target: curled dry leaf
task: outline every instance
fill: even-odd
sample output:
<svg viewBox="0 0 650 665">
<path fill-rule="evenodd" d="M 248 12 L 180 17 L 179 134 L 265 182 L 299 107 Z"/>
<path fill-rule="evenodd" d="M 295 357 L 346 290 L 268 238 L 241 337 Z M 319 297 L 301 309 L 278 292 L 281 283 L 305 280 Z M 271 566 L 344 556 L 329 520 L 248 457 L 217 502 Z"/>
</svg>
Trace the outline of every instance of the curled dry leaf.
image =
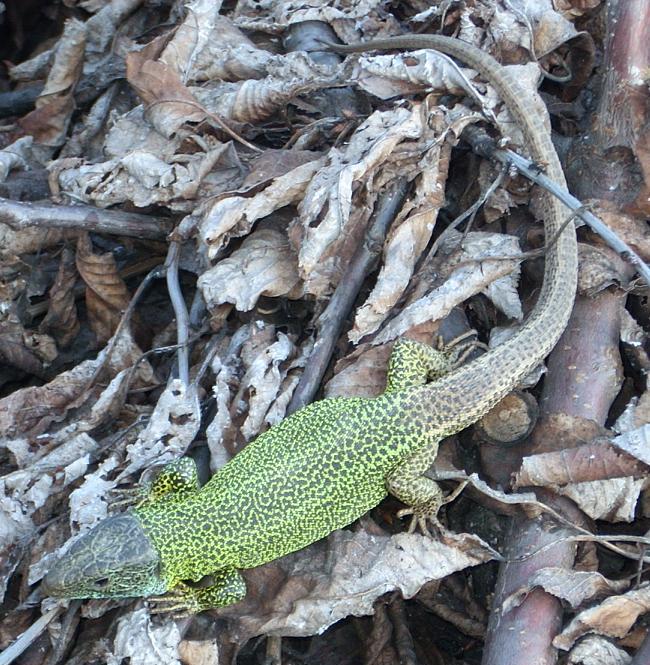
<svg viewBox="0 0 650 665">
<path fill-rule="evenodd" d="M 79 237 L 76 256 L 76 265 L 79 272 L 86 285 L 86 302 L 90 325 L 97 338 L 99 344 L 106 342 L 112 335 L 130 301 L 130 295 L 119 273 L 112 253 L 96 254 L 92 253 L 92 246 L 88 233 L 82 233 Z"/>
<path fill-rule="evenodd" d="M 126 57 L 127 79 L 147 107 L 147 117 L 159 133 L 168 138 L 174 135 L 187 122 L 200 122 L 206 118 L 206 113 L 197 100 L 182 82 L 178 72 L 165 63 L 151 58 L 160 51 L 162 38 L 158 38 L 139 51 L 131 51 Z"/>
<path fill-rule="evenodd" d="M 208 247 L 209 258 L 214 259 L 219 251 L 231 237 L 241 236 L 249 232 L 255 221 L 287 205 L 297 204 L 303 197 L 305 189 L 313 176 L 324 163 L 324 159 L 316 159 L 299 166 L 276 178 L 263 190 L 251 197 L 233 196 L 218 199 L 205 205 L 203 211 L 203 217 L 198 229 L 201 239 Z"/>
<path fill-rule="evenodd" d="M 274 297 L 281 296 L 296 298 L 301 296 L 301 290 L 298 286 L 299 278 L 297 268 L 297 259 L 284 233 L 271 229 L 262 229 L 249 234 L 241 246 L 228 257 L 218 262 L 216 266 L 203 272 L 198 281 L 198 287 L 202 293 L 208 308 L 212 309 L 226 302 L 234 303 L 239 311 L 247 311 L 252 310 L 261 295 Z"/>
<path fill-rule="evenodd" d="M 291 338 L 284 334 L 276 331 L 274 327 L 251 324 L 247 329 L 241 329 L 238 334 L 242 341 L 228 351 L 225 362 L 219 361 L 215 367 L 216 379 L 213 392 L 217 400 L 218 409 L 213 420 L 207 428 L 206 434 L 212 457 L 211 467 L 214 471 L 233 456 L 240 445 L 262 432 L 266 425 L 275 423 L 285 415 L 282 406 L 286 409 L 296 381 L 288 375 L 296 368 L 305 366 L 310 345 L 306 344 L 304 348 L 298 349 Z"/>
<path fill-rule="evenodd" d="M 625 650 L 618 647 L 609 640 L 601 637 L 593 636 L 587 636 L 580 641 L 570 652 L 567 656 L 567 663 L 570 665 L 601 665 L 605 663 L 608 665 L 631 665 L 632 659 L 630 655 Z"/>
<path fill-rule="evenodd" d="M 80 328 L 73 289 L 78 277 L 75 262 L 74 253 L 67 246 L 62 252 L 57 275 L 49 293 L 50 299 L 47 313 L 40 325 L 39 329 L 52 334 L 61 348 L 71 344 L 78 333 Z"/>
<path fill-rule="evenodd" d="M 33 143 L 33 136 L 25 136 L 18 139 L 0 151 L 0 182 L 4 181 L 12 170 L 25 168 L 31 156 L 31 150 Z"/>
<path fill-rule="evenodd" d="M 17 321 L 13 320 L 0 321 L 0 363 L 13 367 L 24 372 L 29 375 L 42 376 L 43 372 L 43 365 L 41 360 L 35 352 L 30 348 L 26 342 L 26 332 L 22 325 Z"/>
<path fill-rule="evenodd" d="M 123 334 L 111 355 L 109 363 L 105 363 L 105 349 L 95 359 L 82 362 L 70 370 L 60 373 L 51 381 L 43 386 L 20 389 L 0 400 L 0 436 L 13 437 L 20 435 L 36 435 L 45 431 L 52 422 L 60 422 L 65 419 L 68 409 L 77 409 L 84 405 L 91 405 L 95 403 L 101 391 L 95 384 L 89 389 L 89 383 L 97 369 L 106 364 L 110 377 L 133 364 L 142 354 L 129 335 Z"/>
<path fill-rule="evenodd" d="M 431 50 L 418 50 L 390 55 L 372 55 L 354 56 L 355 62 L 351 72 L 346 73 L 346 77 L 358 84 L 365 91 L 381 99 L 387 99 L 398 96 L 412 94 L 425 88 L 437 92 L 459 93 L 467 88 L 466 75 L 444 54 Z"/>
<path fill-rule="evenodd" d="M 530 579 L 526 587 L 518 590 L 507 598 L 503 605 L 503 611 L 508 612 L 521 604 L 529 593 L 536 587 L 541 587 L 548 593 L 570 604 L 574 608 L 600 597 L 625 591 L 631 584 L 626 580 L 617 581 L 609 580 L 599 573 L 593 572 L 583 572 L 557 567 L 550 567 L 537 570 Z"/>
<path fill-rule="evenodd" d="M 185 18 L 161 53 L 160 60 L 181 74 L 183 80 L 189 83 L 216 80 L 237 80 L 262 78 L 266 73 L 267 64 L 275 57 L 270 53 L 256 47 L 252 41 L 225 16 L 220 15 L 221 5 L 211 0 L 196 0 L 185 5 L 187 13 Z"/>
<path fill-rule="evenodd" d="M 559 493 L 573 500 L 581 510 L 594 520 L 603 520 L 613 522 L 630 522 L 634 520 L 636 506 L 641 492 L 645 487 L 647 483 L 645 478 L 636 480 L 629 477 L 606 480 L 599 480 L 567 485 L 559 489 Z"/>
<path fill-rule="evenodd" d="M 495 297 L 495 304 L 500 304 L 512 311 L 518 301 L 515 288 L 518 278 L 520 260 L 515 259 L 509 260 L 501 258 L 489 260 L 489 256 L 502 257 L 512 254 L 514 258 L 521 253 L 516 237 L 501 234 L 481 233 L 469 233 L 463 242 L 461 251 L 456 251 L 446 263 L 446 269 L 452 272 L 439 287 L 432 289 L 429 293 L 406 306 L 373 340 L 374 344 L 386 343 L 403 335 L 412 327 L 428 321 L 443 319 L 455 306 L 472 296 L 480 293 L 495 294 L 489 291 L 490 285 L 498 280 L 506 280 L 501 283 L 507 286 L 501 290 L 509 296 L 507 301 Z"/>
<path fill-rule="evenodd" d="M 630 455 L 621 454 L 619 449 L 612 441 L 598 440 L 595 442 L 555 452 L 545 453 L 524 457 L 520 468 L 515 476 L 514 487 L 541 486 L 552 489 L 575 482 L 584 482 L 594 480 L 603 480 L 631 476 L 639 478 L 648 474 L 648 463 L 640 463 Z"/>
<path fill-rule="evenodd" d="M 74 19 L 70 19 L 65 23 L 64 31 L 56 47 L 53 64 L 44 88 L 36 102 L 36 108 L 20 121 L 21 127 L 39 143 L 51 146 L 61 145 L 64 141 L 70 119 L 74 110 L 74 88 L 82 72 L 86 42 L 86 24 Z"/>
<path fill-rule="evenodd" d="M 592 296 L 613 285 L 626 285 L 628 280 L 625 273 L 629 272 L 629 268 L 622 259 L 615 251 L 603 246 L 598 247 L 591 245 L 579 244 L 579 264 L 578 287 L 579 293 Z"/>
<path fill-rule="evenodd" d="M 570 649 L 577 639 L 586 634 L 593 633 L 620 638 L 625 636 L 640 616 L 650 610 L 650 584 L 645 584 L 622 595 L 609 597 L 598 605 L 579 613 L 559 635 L 554 638 L 553 644 L 556 648 L 564 650 Z"/>
<path fill-rule="evenodd" d="M 168 621 L 161 623 L 153 621 L 148 610 L 144 607 L 124 614 L 117 623 L 117 629 L 112 649 L 106 653 L 106 662 L 129 662 L 135 665 L 180 665 L 178 646 L 181 641 L 181 632 L 179 624 L 173 621 Z"/>
<path fill-rule="evenodd" d="M 349 339 L 355 343 L 378 328 L 403 294 L 414 272 L 416 263 L 430 240 L 439 211 L 444 202 L 444 184 L 447 178 L 451 144 L 444 138 L 450 132 L 458 136 L 470 119 L 471 115 L 463 113 L 454 119 L 450 114 L 440 119 L 441 135 L 432 135 L 433 145 L 420 159 L 421 175 L 416 178 L 415 189 L 407 216 L 393 223 L 384 246 L 383 263 L 376 283 L 366 301 L 357 311 L 353 328 L 348 334 Z M 429 128 L 438 124 L 430 117 L 427 124 Z"/>
<path fill-rule="evenodd" d="M 318 634 L 337 621 L 349 615 L 362 616 L 373 613 L 373 604 L 378 597 L 392 590 L 400 590 L 405 599 L 414 596 L 425 583 L 495 558 L 495 552 L 475 535 L 446 533 L 442 540 L 433 540 L 422 535 L 402 533 L 392 537 L 338 530 L 306 551 L 286 556 L 268 567 L 281 566 L 284 573 L 279 583 L 261 586 L 250 584 L 250 596 L 238 611 L 225 608 L 224 615 L 236 616 L 241 628 L 248 635 L 269 634 L 299 636 Z M 264 573 L 265 567 L 250 572 Z"/>
</svg>

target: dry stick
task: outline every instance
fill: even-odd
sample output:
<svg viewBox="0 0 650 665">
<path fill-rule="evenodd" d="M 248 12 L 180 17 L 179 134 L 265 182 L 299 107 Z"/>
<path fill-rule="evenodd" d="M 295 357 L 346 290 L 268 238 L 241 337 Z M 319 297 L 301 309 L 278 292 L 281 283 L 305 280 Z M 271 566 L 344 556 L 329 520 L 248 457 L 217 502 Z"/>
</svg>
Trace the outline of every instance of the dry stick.
<svg viewBox="0 0 650 665">
<path fill-rule="evenodd" d="M 170 298 L 176 317 L 177 328 L 178 360 L 178 376 L 185 387 L 189 386 L 189 314 L 180 287 L 178 276 L 178 270 L 181 246 L 179 242 L 171 241 L 166 262 L 166 271 L 167 285 Z"/>
<path fill-rule="evenodd" d="M 43 632 L 49 623 L 62 613 L 64 607 L 58 606 L 42 616 L 17 638 L 16 641 L 3 651 L 0 655 L 0 665 L 9 665 L 25 651 Z"/>
<path fill-rule="evenodd" d="M 541 171 L 544 165 L 537 165 L 511 150 L 497 148 L 495 141 L 483 131 L 475 126 L 469 126 L 463 131 L 462 136 L 471 146 L 476 153 L 500 162 L 506 166 L 513 167 L 520 173 L 555 196 L 579 217 L 613 249 L 634 266 L 646 283 L 650 286 L 650 269 L 643 259 L 601 220 L 588 210 L 579 200 L 563 189 Z"/>
<path fill-rule="evenodd" d="M 403 203 L 409 188 L 409 182 L 404 178 L 400 178 L 387 188 L 380 198 L 374 216 L 363 243 L 359 246 L 351 262 L 341 279 L 328 305 L 316 322 L 318 334 L 309 362 L 297 386 L 287 410 L 287 416 L 313 400 L 330 360 L 335 345 L 341 333 L 345 321 L 352 308 L 361 286 L 381 251 L 387 231 Z"/>
<path fill-rule="evenodd" d="M 164 239 L 171 229 L 172 224 L 168 219 L 141 214 L 102 209 L 87 205 L 55 205 L 42 203 L 20 202 L 0 198 L 0 221 L 15 230 L 36 226 L 51 228 L 85 229 L 85 230 L 146 239 Z"/>
<path fill-rule="evenodd" d="M 570 570 L 574 564 L 575 541 L 595 539 L 592 534 L 575 536 L 574 525 L 584 520 L 584 516 L 567 500 L 542 490 L 537 490 L 541 501 L 562 513 L 572 526 L 558 528 L 557 522 L 524 517 L 514 517 L 508 538 L 507 563 L 501 563 L 492 612 L 489 623 L 483 661 L 483 665 L 507 665 L 511 663 L 534 662 L 542 665 L 556 662 L 551 642 L 558 630 L 562 612 L 560 601 L 540 589 L 533 590 L 521 605 L 504 613 L 503 608 L 511 594 L 526 585 L 531 576 L 544 567 L 556 566 Z M 617 391 L 612 389 L 612 377 L 616 377 L 620 359 L 615 357 L 618 344 L 621 295 L 604 292 L 592 300 L 579 297 L 566 330 L 548 360 L 549 371 L 542 390 L 541 409 L 546 415 L 561 413 L 578 418 L 588 418 L 599 423 L 604 422 Z M 502 479 L 520 464 L 521 456 L 541 452 L 548 441 L 563 439 L 556 429 L 548 429 L 548 419 L 542 418 L 535 429 L 530 443 L 515 450 L 481 446 L 485 469 L 497 480 Z M 594 320 L 600 321 L 598 326 L 593 325 Z"/>
</svg>

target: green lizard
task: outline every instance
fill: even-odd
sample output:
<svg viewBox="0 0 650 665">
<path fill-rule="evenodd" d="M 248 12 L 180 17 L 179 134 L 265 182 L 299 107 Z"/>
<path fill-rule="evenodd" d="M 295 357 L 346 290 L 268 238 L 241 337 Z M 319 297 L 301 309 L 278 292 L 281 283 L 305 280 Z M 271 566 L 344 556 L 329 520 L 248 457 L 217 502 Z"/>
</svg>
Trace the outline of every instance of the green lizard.
<svg viewBox="0 0 650 665">
<path fill-rule="evenodd" d="M 409 506 L 404 512 L 413 515 L 411 528 L 434 519 L 444 499 L 437 484 L 423 475 L 436 458 L 439 441 L 478 420 L 551 351 L 565 327 L 573 305 L 577 275 L 576 231 L 571 223 L 562 230 L 565 209 L 549 194 L 541 193 L 547 239 L 559 235 L 547 252 L 544 281 L 536 307 L 516 336 L 463 367 L 453 368 L 449 354 L 412 341 L 398 340 L 391 356 L 385 393 L 374 399 L 346 398 L 327 399 L 308 405 L 258 437 L 213 476 L 203 488 L 199 488 L 193 461 L 184 458 L 167 466 L 151 485 L 145 502 L 126 513 L 106 519 L 78 541 L 56 562 L 44 579 L 43 590 L 50 595 L 71 598 L 153 596 L 171 591 L 176 595 L 167 609 L 193 612 L 234 603 L 244 597 L 247 589 L 239 570 L 254 567 L 301 548 L 354 521 L 391 493 Z M 477 47 L 443 36 L 417 35 L 333 49 L 346 52 L 374 49 L 434 48 L 465 62 L 491 83 L 522 130 L 532 159 L 545 166 L 548 176 L 564 186 L 562 171 L 548 133 L 527 92 L 510 73 Z M 211 574 L 212 586 L 200 588 L 186 584 Z"/>
</svg>

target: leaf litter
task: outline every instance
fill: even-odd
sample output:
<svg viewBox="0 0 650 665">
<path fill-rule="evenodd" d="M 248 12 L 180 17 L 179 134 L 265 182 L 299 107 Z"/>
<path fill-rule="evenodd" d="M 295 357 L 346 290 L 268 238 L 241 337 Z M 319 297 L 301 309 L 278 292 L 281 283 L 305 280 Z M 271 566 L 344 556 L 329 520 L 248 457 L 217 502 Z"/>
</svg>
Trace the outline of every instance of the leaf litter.
<svg viewBox="0 0 650 665">
<path fill-rule="evenodd" d="M 41 168 L 55 202 L 88 206 L 87 226 L 65 231 L 54 226 L 14 229 L 0 219 L 2 254 L 0 360 L 5 368 L 0 401 L 0 585 L 7 614 L 2 623 L 6 637 L 12 616 L 26 612 L 24 603 L 60 548 L 111 512 L 108 495 L 163 463 L 189 452 L 214 473 L 251 439 L 284 417 L 319 339 L 318 318 L 345 281 L 387 185 L 403 177 L 411 187 L 379 249 L 378 265 L 365 279 L 327 375 L 323 395 L 375 396 L 382 391 L 391 343 L 401 337 L 434 339 L 440 321 L 463 306 L 490 345 L 502 342 L 529 309 L 536 278 L 521 274 L 521 244 L 537 211 L 535 194 L 459 148 L 464 128 L 493 117 L 514 145 L 522 138 L 494 91 L 471 71 L 432 51 L 355 55 L 335 66 L 305 54 L 299 43 L 316 21 L 345 41 L 398 34 L 400 22 L 380 2 L 240 3 L 229 9 L 209 0 L 167 6 L 120 0 L 107 3 L 67 1 L 59 12 L 60 28 L 53 42 L 9 65 L 8 76 L 17 85 L 43 84 L 33 107 L 1 131 L 0 183 Z M 240 653 L 244 663 L 256 647 L 254 636 L 327 636 L 349 616 L 369 616 L 396 591 L 408 599 L 500 556 L 498 538 L 444 530 L 435 540 L 404 532 L 389 501 L 349 529 L 341 530 L 305 550 L 245 573 L 250 593 L 241 604 L 215 612 L 225 627 L 214 640 L 189 640 L 174 622 L 152 619 L 145 608 L 124 601 L 88 602 L 83 613 L 105 621 L 100 637 L 80 638 L 69 663 L 91 656 L 103 662 L 203 662 Z M 540 68 L 528 61 L 591 38 L 573 24 L 600 2 L 535 3 L 409 3 L 411 29 L 435 19 L 457 27 L 459 37 L 498 53 L 530 90 L 536 89 Z M 628 394 L 618 436 L 584 438 L 581 442 L 617 456 L 618 466 L 578 483 L 574 442 L 540 460 L 525 457 L 512 488 L 539 486 L 572 498 L 593 520 L 634 522 L 646 488 L 643 405 L 648 395 Z M 545 569 L 509 598 L 512 607 L 538 586 L 578 612 L 555 641 L 565 650 L 589 632 L 623 639 L 644 610 L 645 586 L 606 577 L 594 566 L 589 570 Z M 92 207 L 160 215 L 177 226 L 169 242 L 185 241 L 179 259 L 181 292 L 189 310 L 189 384 L 175 371 L 179 320 L 160 281 L 131 301 L 140 284 L 156 277 L 152 257 L 164 257 L 169 243 L 96 231 Z M 588 247 L 580 286 L 589 294 L 626 281 L 625 272 L 606 250 Z M 647 252 L 647 231 L 635 216 L 615 216 L 610 221 L 639 253 Z M 518 498 L 470 481 L 492 510 L 511 511 Z M 451 220 L 482 198 L 475 228 L 441 234 Z M 627 312 L 627 340 L 640 364 L 645 332 Z M 121 605 L 118 624 L 105 620 L 106 610 Z M 574 648 L 602 648 L 588 636 Z M 537 383 L 543 368 L 527 379 L 527 387 Z M 88 82 L 104 82 L 89 94 Z"/>
</svg>

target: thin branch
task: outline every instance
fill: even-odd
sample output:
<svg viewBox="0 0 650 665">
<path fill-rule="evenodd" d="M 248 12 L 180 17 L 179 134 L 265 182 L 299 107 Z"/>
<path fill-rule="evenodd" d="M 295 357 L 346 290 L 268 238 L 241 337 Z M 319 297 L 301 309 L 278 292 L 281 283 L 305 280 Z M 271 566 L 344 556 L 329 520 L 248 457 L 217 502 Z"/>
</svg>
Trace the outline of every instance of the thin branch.
<svg viewBox="0 0 650 665">
<path fill-rule="evenodd" d="M 71 228 L 132 237 L 152 239 L 164 239 L 171 230 L 172 224 L 169 219 L 142 214 L 102 209 L 87 205 L 56 205 L 41 203 L 21 202 L 0 198 L 0 221 L 15 230 L 36 226 L 47 228 Z"/>
<path fill-rule="evenodd" d="M 168 291 L 173 308 L 176 316 L 178 353 L 178 377 L 185 386 L 189 386 L 189 316 L 179 283 L 178 272 L 181 244 L 177 242 L 171 242 L 165 265 Z"/>
</svg>

